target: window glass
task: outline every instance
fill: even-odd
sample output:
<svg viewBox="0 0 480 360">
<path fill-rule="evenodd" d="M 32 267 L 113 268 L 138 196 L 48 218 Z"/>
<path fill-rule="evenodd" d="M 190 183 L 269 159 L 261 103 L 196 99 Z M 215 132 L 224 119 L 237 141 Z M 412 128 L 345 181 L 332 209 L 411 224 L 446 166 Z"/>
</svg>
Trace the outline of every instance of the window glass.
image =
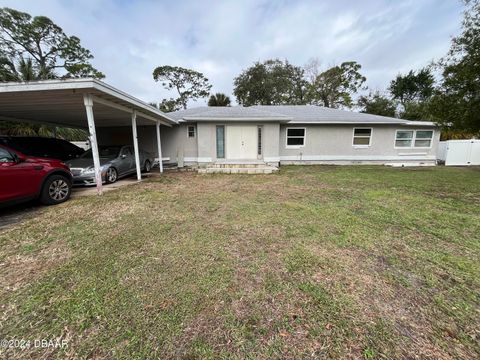
<svg viewBox="0 0 480 360">
<path fill-rule="evenodd" d="M 354 131 L 353 145 L 361 145 L 366 146 L 370 145 L 370 141 L 371 135 L 372 130 L 370 129 L 355 128 Z"/>
<path fill-rule="evenodd" d="M 433 134 L 433 130 L 419 130 L 415 131 L 411 130 L 404 130 L 400 131 L 397 131 L 396 136 L 395 147 L 407 147 L 426 148 L 430 147 L 432 142 Z"/>
<path fill-rule="evenodd" d="M 287 145 L 292 146 L 300 146 L 304 144 L 304 138 L 302 137 L 296 137 L 298 138 L 293 137 L 289 137 L 288 139 L 287 137 Z"/>
<path fill-rule="evenodd" d="M 413 131 L 397 131 L 396 139 L 409 139 L 413 138 Z"/>
<path fill-rule="evenodd" d="M 431 143 L 431 140 L 427 140 L 417 139 L 415 141 L 415 147 L 430 147 Z"/>
<path fill-rule="evenodd" d="M 260 125 L 258 128 L 258 137 L 257 141 L 258 141 L 257 151 L 257 155 L 262 155 L 262 128 Z"/>
<path fill-rule="evenodd" d="M 370 145 L 370 137 L 354 137 L 353 144 L 356 145 Z"/>
<path fill-rule="evenodd" d="M 287 146 L 304 146 L 305 142 L 305 129 L 303 128 L 287 128 L 287 137 L 286 142 Z"/>
<path fill-rule="evenodd" d="M 188 127 L 188 137 L 191 138 L 195 137 L 195 126 L 191 125 L 189 126 Z"/>
<path fill-rule="evenodd" d="M 303 129 L 289 128 L 288 130 L 287 128 L 288 134 L 287 136 L 299 136 L 303 137 L 305 133 L 305 129 Z"/>
<path fill-rule="evenodd" d="M 118 146 L 104 147 L 106 146 L 101 146 L 97 148 L 99 152 L 99 157 L 104 158 L 116 158 L 118 155 L 120 151 L 120 147 Z M 93 150 L 89 149 L 80 156 L 80 158 L 92 158 L 92 151 Z"/>
<path fill-rule="evenodd" d="M 431 139 L 433 135 L 433 131 L 417 131 L 416 134 L 416 139 Z"/>
<path fill-rule="evenodd" d="M 123 147 L 122 154 L 122 155 L 126 155 L 128 156 L 133 154 L 132 149 L 129 147 L 125 147 L 124 149 Z"/>
<path fill-rule="evenodd" d="M 411 147 L 412 143 L 413 135 L 413 131 L 397 131 L 396 136 L 395 146 L 398 147 Z"/>
<path fill-rule="evenodd" d="M 224 126 L 217 126 L 216 129 L 216 146 L 217 158 L 225 158 L 224 143 Z"/>
<path fill-rule="evenodd" d="M 6 149 L 0 148 L 0 163 L 10 162 L 14 162 L 15 160 L 10 152 L 9 153 Z"/>
<path fill-rule="evenodd" d="M 371 129 L 369 129 L 355 128 L 354 131 L 355 136 L 370 136 L 371 134 Z"/>
</svg>

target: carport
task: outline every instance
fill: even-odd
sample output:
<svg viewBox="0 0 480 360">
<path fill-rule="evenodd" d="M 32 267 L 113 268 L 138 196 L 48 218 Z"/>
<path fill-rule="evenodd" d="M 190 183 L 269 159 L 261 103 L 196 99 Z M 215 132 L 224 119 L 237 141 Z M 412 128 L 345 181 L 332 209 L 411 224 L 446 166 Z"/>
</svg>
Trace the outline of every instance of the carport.
<svg viewBox="0 0 480 360">
<path fill-rule="evenodd" d="M 96 79 L 87 78 L 85 79 L 50 80 L 20 83 L 4 83 L 0 85 L 0 120 L 15 121 L 23 121 L 69 127 L 88 129 L 92 150 L 97 190 L 98 194 L 102 195 L 102 180 L 97 138 L 97 128 L 112 128 L 122 126 L 131 126 L 132 130 L 137 179 L 141 181 L 141 170 L 139 158 L 139 148 L 137 132 L 137 125 L 156 125 L 156 138 L 160 172 L 163 172 L 160 133 L 160 125 L 171 126 L 177 122 L 169 118 L 166 114 L 126 93 Z"/>
</svg>

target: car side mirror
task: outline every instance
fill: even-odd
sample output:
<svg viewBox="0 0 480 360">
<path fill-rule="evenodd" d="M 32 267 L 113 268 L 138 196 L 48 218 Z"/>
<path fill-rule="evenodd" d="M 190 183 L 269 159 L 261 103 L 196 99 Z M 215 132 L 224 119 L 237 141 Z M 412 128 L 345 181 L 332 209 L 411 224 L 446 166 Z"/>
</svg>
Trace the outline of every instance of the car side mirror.
<svg viewBox="0 0 480 360">
<path fill-rule="evenodd" d="M 122 154 L 121 157 L 123 159 L 125 159 L 127 156 L 128 155 Z"/>
</svg>

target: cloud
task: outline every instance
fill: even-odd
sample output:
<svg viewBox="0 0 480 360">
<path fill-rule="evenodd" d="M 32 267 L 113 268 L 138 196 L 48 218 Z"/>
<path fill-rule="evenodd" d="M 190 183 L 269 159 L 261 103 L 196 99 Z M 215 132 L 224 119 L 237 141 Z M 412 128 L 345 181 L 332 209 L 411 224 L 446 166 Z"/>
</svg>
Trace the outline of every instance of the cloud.
<svg viewBox="0 0 480 360">
<path fill-rule="evenodd" d="M 79 36 L 84 46 L 90 49 L 95 56 L 94 65 L 107 75 L 107 82 L 146 101 L 157 101 L 164 97 L 174 97 L 152 80 L 152 71 L 156 66 L 169 64 L 187 67 L 204 72 L 213 85 L 212 91 L 232 94 L 233 78 L 254 62 L 276 57 L 301 65 L 317 56 L 326 67 L 344 61 L 355 60 L 361 63 L 369 87 L 383 89 L 397 73 L 423 66 L 445 54 L 449 46 L 450 36 L 458 32 L 461 18 L 461 3 L 456 1 L 412 0 L 394 2 L 387 0 L 353 1 L 286 0 L 164 1 L 142 0 L 86 0 L 79 2 L 60 0 L 33 1 L 5 0 L 0 5 L 12 7 L 36 15 L 45 15 L 51 18 L 68 33 Z"/>
</svg>

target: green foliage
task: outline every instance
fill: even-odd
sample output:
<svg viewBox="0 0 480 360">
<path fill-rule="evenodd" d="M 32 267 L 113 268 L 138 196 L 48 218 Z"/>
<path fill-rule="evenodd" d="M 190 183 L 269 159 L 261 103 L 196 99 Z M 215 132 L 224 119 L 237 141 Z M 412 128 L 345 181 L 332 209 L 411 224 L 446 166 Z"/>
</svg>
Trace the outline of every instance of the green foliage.
<svg viewBox="0 0 480 360">
<path fill-rule="evenodd" d="M 230 106 L 231 101 L 229 97 L 226 95 L 222 93 L 217 93 L 211 95 L 208 101 L 208 106 Z"/>
<path fill-rule="evenodd" d="M 309 103 L 322 106 L 336 108 L 341 106 L 350 107 L 353 105 L 352 95 L 356 93 L 360 89 L 367 79 L 360 73 L 361 65 L 353 61 L 349 62 L 343 62 L 340 66 L 335 66 L 320 73 L 313 79 L 308 86 L 308 91 L 307 96 Z"/>
<path fill-rule="evenodd" d="M 374 93 L 371 93 L 367 96 L 361 96 L 358 101 L 358 105 L 362 108 L 361 112 L 371 114 L 391 117 L 395 117 L 396 107 L 395 101 L 381 94 L 378 91 Z"/>
<path fill-rule="evenodd" d="M 440 140 L 443 141 L 449 140 L 468 139 L 480 139 L 480 131 L 474 132 L 465 131 L 461 130 L 456 130 L 447 128 L 442 130 Z"/>
<path fill-rule="evenodd" d="M 467 1 L 467 6 L 464 12 L 464 18 L 462 26 L 462 33 L 458 36 L 453 38 L 450 51 L 447 56 L 439 63 L 443 70 L 443 78 L 440 88 L 440 92 L 435 100 L 434 114 L 440 121 L 454 129 L 461 129 L 474 132 L 480 130 L 480 8 L 480 1 Z"/>
<path fill-rule="evenodd" d="M 245 106 L 258 105 L 294 105 L 306 103 L 305 94 L 307 82 L 303 77 L 304 72 L 302 68 L 290 64 L 287 60 L 283 61 L 276 59 L 270 59 L 262 63 L 258 62 L 244 71 L 234 79 L 234 93 L 238 103 Z"/>
<path fill-rule="evenodd" d="M 429 68 L 427 67 L 416 72 L 412 70 L 406 75 L 397 75 L 396 79 L 392 80 L 389 89 L 394 99 L 399 101 L 404 107 L 408 103 L 425 101 L 433 95 L 434 89 L 434 78 Z"/>
<path fill-rule="evenodd" d="M 87 139 L 88 135 L 85 130 L 81 129 L 58 127 L 46 125 L 21 122 L 2 121 L 0 124 L 0 134 L 4 135 L 19 136 L 32 136 L 55 137 L 71 141 L 82 141 Z"/>
<path fill-rule="evenodd" d="M 88 49 L 81 46 L 79 37 L 67 36 L 62 29 L 45 16 L 33 16 L 10 8 L 0 8 L 0 81 L 38 80 L 62 77 L 67 78 L 87 77 L 104 78 L 103 74 L 94 68 L 89 62 L 93 57 Z"/>
<path fill-rule="evenodd" d="M 170 90 L 176 90 L 179 96 L 177 99 L 162 99 L 161 108 L 164 111 L 168 110 L 172 112 L 181 108 L 186 109 L 189 100 L 193 100 L 195 101 L 200 98 L 204 98 L 208 96 L 212 85 L 210 85 L 207 78 L 201 73 L 187 68 L 166 65 L 155 68 L 153 72 L 153 77 L 156 82 L 160 82 L 165 89 Z"/>
<path fill-rule="evenodd" d="M 430 68 L 426 67 L 417 71 L 410 70 L 406 75 L 399 74 L 390 84 L 389 90 L 393 99 L 399 102 L 401 109 L 399 113 L 400 118 L 412 120 L 433 120 L 430 111 L 430 101 L 434 93 L 434 85 L 435 81 Z"/>
</svg>

